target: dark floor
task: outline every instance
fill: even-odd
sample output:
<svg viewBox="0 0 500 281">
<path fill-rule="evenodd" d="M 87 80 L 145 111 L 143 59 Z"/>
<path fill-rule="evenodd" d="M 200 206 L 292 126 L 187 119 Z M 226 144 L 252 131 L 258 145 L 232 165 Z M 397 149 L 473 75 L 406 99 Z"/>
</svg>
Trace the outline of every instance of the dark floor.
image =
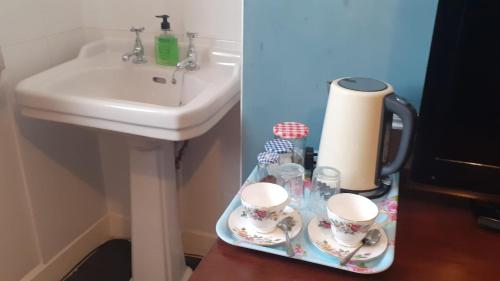
<svg viewBox="0 0 500 281">
<path fill-rule="evenodd" d="M 127 240 L 114 239 L 106 242 L 94 250 L 69 272 L 67 276 L 61 279 L 65 281 L 129 281 L 131 277 L 131 242 Z M 202 259 L 196 256 L 185 256 L 186 264 L 194 270 Z"/>
</svg>

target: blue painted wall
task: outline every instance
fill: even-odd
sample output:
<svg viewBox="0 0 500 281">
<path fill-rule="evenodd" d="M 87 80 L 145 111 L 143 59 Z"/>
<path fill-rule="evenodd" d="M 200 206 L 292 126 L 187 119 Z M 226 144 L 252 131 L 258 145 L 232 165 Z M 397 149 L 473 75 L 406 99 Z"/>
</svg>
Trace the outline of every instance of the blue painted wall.
<svg viewBox="0 0 500 281">
<path fill-rule="evenodd" d="M 256 162 L 255 157 L 263 148 L 264 142 L 272 137 L 272 125 L 280 121 L 300 121 L 310 125 L 312 131 L 307 143 L 318 148 L 327 97 L 326 81 L 345 76 L 363 76 L 387 81 L 394 86 L 398 94 L 406 98 L 418 109 L 423 87 L 438 0 L 256 0 L 244 0 L 244 60 L 243 83 L 243 173 L 244 179 Z"/>
</svg>

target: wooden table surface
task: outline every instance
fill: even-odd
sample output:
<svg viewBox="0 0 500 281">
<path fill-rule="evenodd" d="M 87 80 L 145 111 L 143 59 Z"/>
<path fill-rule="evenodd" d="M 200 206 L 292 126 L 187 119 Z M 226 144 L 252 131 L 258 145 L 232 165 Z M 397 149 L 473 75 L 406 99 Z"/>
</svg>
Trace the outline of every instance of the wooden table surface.
<svg viewBox="0 0 500 281">
<path fill-rule="evenodd" d="M 232 246 L 219 239 L 192 275 L 190 281 L 214 281 L 235 280 L 242 281 L 309 280 L 334 281 L 353 280 L 417 280 L 421 281 L 440 280 L 450 280 L 459 281 L 463 280 L 486 281 L 500 280 L 500 232 L 480 228 L 476 223 L 469 201 L 453 199 L 434 194 L 405 189 L 405 183 L 401 182 L 395 254 L 395 262 L 386 272 L 370 275 L 362 275 L 251 250 Z"/>
</svg>

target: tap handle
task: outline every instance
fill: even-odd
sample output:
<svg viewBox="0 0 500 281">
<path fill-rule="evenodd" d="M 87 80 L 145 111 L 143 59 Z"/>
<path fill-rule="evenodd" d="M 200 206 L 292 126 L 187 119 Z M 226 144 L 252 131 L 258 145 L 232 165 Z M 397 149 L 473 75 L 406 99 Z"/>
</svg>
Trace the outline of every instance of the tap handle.
<svg viewBox="0 0 500 281">
<path fill-rule="evenodd" d="M 192 32 L 186 32 L 187 37 L 191 40 L 197 37 L 198 37 L 198 33 Z"/>
<path fill-rule="evenodd" d="M 193 39 L 197 37 L 198 35 L 197 33 L 191 32 L 186 32 L 186 33 L 187 36 L 189 41 L 188 45 L 189 43 L 188 49 L 190 50 L 194 50 L 194 48 Z"/>
<path fill-rule="evenodd" d="M 146 29 L 143 27 L 139 28 L 131 27 L 130 32 L 135 32 L 137 37 L 139 37 L 141 32 L 142 32 Z"/>
</svg>

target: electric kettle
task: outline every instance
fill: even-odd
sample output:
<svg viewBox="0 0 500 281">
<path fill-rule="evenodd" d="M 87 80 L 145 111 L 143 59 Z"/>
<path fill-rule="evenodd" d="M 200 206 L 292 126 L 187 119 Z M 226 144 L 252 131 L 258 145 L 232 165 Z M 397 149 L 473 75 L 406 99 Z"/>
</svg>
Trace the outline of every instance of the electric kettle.
<svg viewBox="0 0 500 281">
<path fill-rule="evenodd" d="M 343 78 L 332 81 L 323 126 L 318 155 L 317 166 L 332 166 L 340 171 L 341 188 L 350 192 L 360 193 L 374 191 L 381 185 L 381 179 L 386 176 L 398 171 L 403 166 L 409 155 L 414 132 L 416 119 L 416 112 L 410 104 L 395 94 L 392 86 L 384 82 L 368 78 Z M 387 125 L 391 125 L 393 113 L 401 118 L 403 125 L 400 144 L 396 155 L 392 161 L 386 164 L 381 163 L 384 134 Z"/>
</svg>

